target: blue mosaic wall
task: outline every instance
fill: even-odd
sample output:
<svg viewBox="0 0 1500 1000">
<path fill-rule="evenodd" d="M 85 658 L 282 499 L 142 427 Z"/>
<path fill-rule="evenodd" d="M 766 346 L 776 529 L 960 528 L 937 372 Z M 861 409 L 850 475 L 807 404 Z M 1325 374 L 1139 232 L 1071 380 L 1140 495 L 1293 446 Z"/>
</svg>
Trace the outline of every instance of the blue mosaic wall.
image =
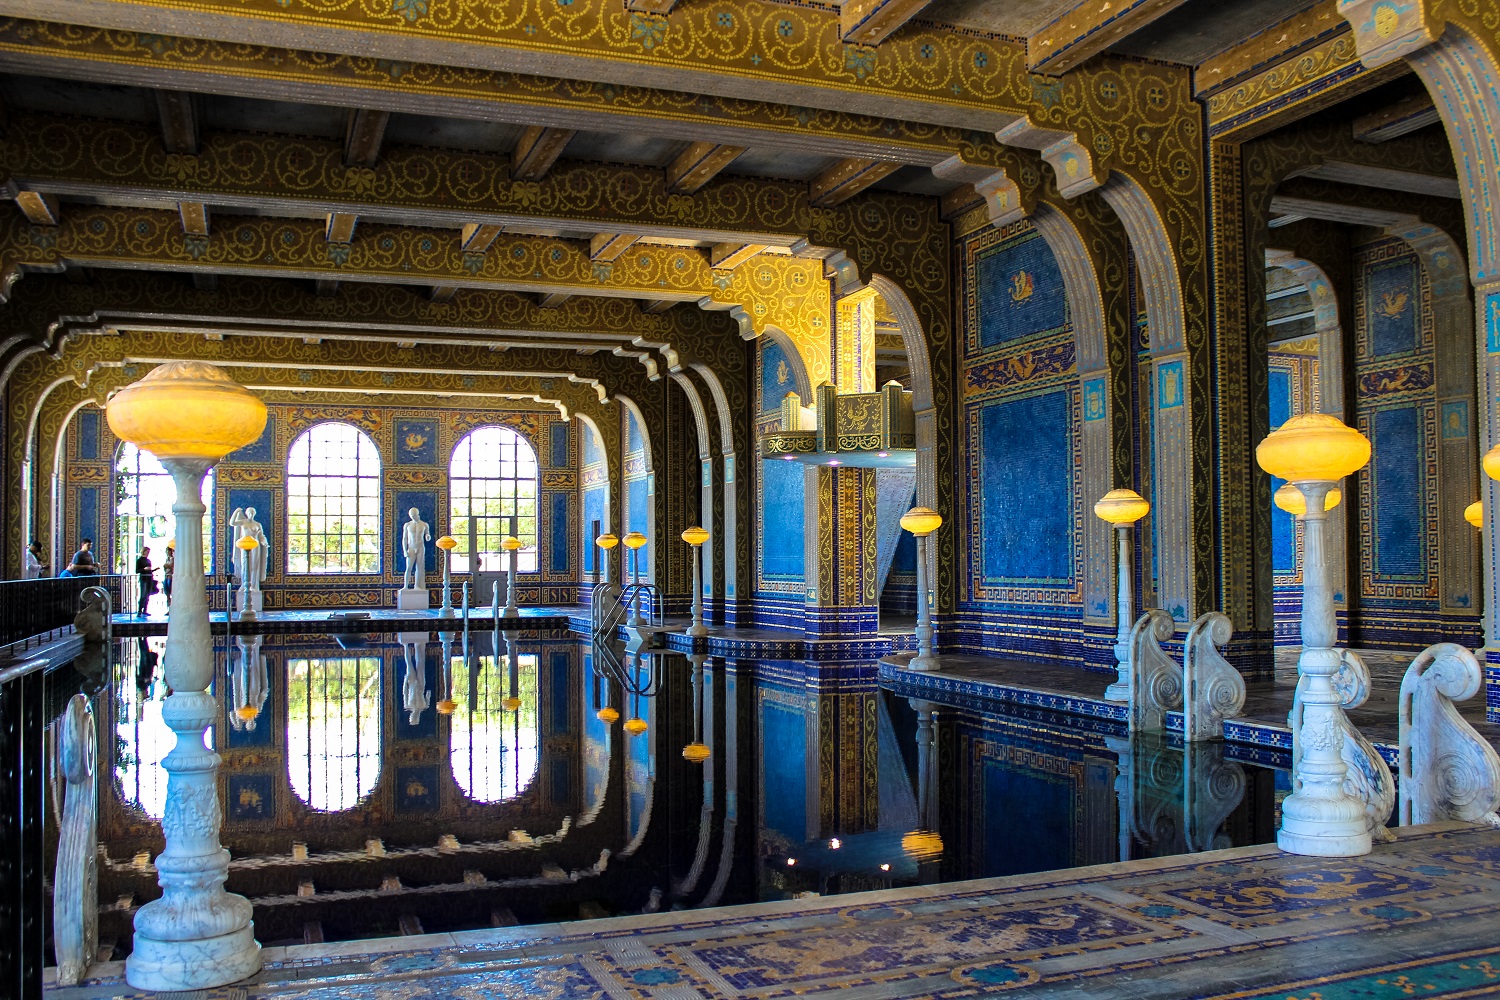
<svg viewBox="0 0 1500 1000">
<path fill-rule="evenodd" d="M 1296 526 L 1292 516 L 1273 504 L 1271 515 L 1272 541 L 1272 563 L 1273 575 L 1290 575 L 1296 573 Z M 1269 379 L 1269 394 L 1270 426 L 1273 430 L 1285 422 L 1293 413 L 1292 387 L 1294 372 L 1278 365 L 1273 355 Z M 1285 481 L 1273 476 L 1271 485 L 1272 494 L 1281 487 Z"/>
<path fill-rule="evenodd" d="M 776 413 L 786 393 L 796 391 L 796 386 L 791 367 L 785 351 L 780 345 L 766 337 L 761 351 L 760 390 L 760 412 L 765 413 Z M 809 406 L 812 400 L 803 400 Z"/>
<path fill-rule="evenodd" d="M 1083 642 L 1081 452 L 1082 400 L 1077 374 L 1074 339 L 1060 273 L 1048 245 L 1028 223 L 999 228 L 987 227 L 959 242 L 965 353 L 960 374 L 964 467 L 963 579 L 956 628 L 947 629 L 947 643 L 1011 655 L 1078 660 Z"/>
<path fill-rule="evenodd" d="M 86 462 L 99 459 L 100 435 L 100 412 L 96 410 L 83 410 L 78 413 L 78 457 Z"/>
<path fill-rule="evenodd" d="M 272 462 L 276 429 L 275 424 L 275 414 L 271 413 L 258 439 L 228 456 L 227 461 L 236 462 Z"/>
<path fill-rule="evenodd" d="M 1422 415 L 1414 406 L 1374 411 L 1373 416 L 1371 487 L 1376 498 L 1374 513 L 1374 574 L 1377 579 L 1396 580 L 1403 579 L 1420 580 L 1426 568 L 1426 551 L 1431 543 L 1426 534 L 1423 489 L 1423 475 L 1429 443 L 1423 440 Z"/>
<path fill-rule="evenodd" d="M 789 590 L 799 593 L 804 577 L 804 467 L 801 463 L 772 460 L 761 463 L 763 482 L 761 536 L 763 540 L 762 561 L 762 582 L 769 584 L 794 585 Z"/>
<path fill-rule="evenodd" d="M 760 689 L 759 715 L 762 748 L 761 757 L 763 773 L 761 787 L 764 791 L 763 826 L 781 834 L 794 844 L 801 844 L 807 837 L 807 736 L 805 715 L 792 703 L 800 694 L 777 700 L 778 689 L 767 686 Z"/>
<path fill-rule="evenodd" d="M 607 516 L 608 500 L 608 473 L 602 443 L 592 427 L 585 424 L 581 432 L 583 456 L 581 475 L 581 531 L 582 571 L 587 575 L 602 571 L 602 560 L 593 541 L 594 522 L 598 521 L 600 534 L 613 530 Z"/>
</svg>

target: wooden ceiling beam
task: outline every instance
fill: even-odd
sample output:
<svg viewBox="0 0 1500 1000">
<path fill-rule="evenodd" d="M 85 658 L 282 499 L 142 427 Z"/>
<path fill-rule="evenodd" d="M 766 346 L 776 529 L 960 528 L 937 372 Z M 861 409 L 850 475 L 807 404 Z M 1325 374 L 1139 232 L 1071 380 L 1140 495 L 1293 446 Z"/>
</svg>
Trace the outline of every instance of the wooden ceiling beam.
<svg viewBox="0 0 1500 1000">
<path fill-rule="evenodd" d="M 1359 141 L 1369 143 L 1383 143 L 1439 122 L 1440 116 L 1429 94 L 1421 94 L 1406 99 L 1358 118 L 1353 122 L 1353 137 Z"/>
<path fill-rule="evenodd" d="M 326 217 L 325 234 L 328 243 L 346 244 L 351 242 L 358 222 L 358 216 L 350 213 L 331 213 Z"/>
<path fill-rule="evenodd" d="M 1298 176 L 1313 177 L 1324 180 L 1384 190 L 1459 200 L 1462 195 L 1461 187 L 1456 177 L 1444 177 L 1413 171 L 1361 164 L 1328 158 L 1315 167 L 1299 172 Z"/>
<path fill-rule="evenodd" d="M 562 292 L 554 292 L 550 293 L 540 293 L 538 296 L 538 304 L 544 308 L 556 308 L 561 306 L 572 297 L 572 293 Z"/>
<path fill-rule="evenodd" d="M 1183 4 L 1186 0 L 1082 0 L 1026 40 L 1028 68 L 1033 72 L 1060 76 Z"/>
<path fill-rule="evenodd" d="M 642 312 L 649 314 L 658 314 L 663 313 L 677 304 L 674 300 L 646 300 L 642 302 Z"/>
<path fill-rule="evenodd" d="M 764 244 L 744 244 L 722 243 L 714 245 L 710 250 L 710 263 L 713 268 L 723 270 L 733 270 L 766 249 Z"/>
<path fill-rule="evenodd" d="M 15 202 L 30 223 L 39 226 L 54 226 L 60 223 L 61 218 L 59 202 L 55 195 L 47 194 L 32 190 L 21 190 L 14 195 Z"/>
<path fill-rule="evenodd" d="M 467 253 L 484 253 L 504 229 L 501 225 L 489 224 L 469 223 L 464 225 L 461 232 L 461 249 Z"/>
<path fill-rule="evenodd" d="M 429 294 L 429 300 L 435 303 L 445 303 L 452 300 L 458 290 L 458 286 L 445 285 L 443 286 L 431 286 Z"/>
<path fill-rule="evenodd" d="M 155 94 L 160 124 L 163 145 L 168 153 L 194 155 L 199 151 L 199 128 L 192 93 L 169 90 L 156 90 Z"/>
<path fill-rule="evenodd" d="M 551 168 L 575 134 L 577 130 L 537 126 L 527 126 L 517 145 L 513 158 L 511 175 L 513 180 L 534 181 L 542 179 Z"/>
<path fill-rule="evenodd" d="M 692 143 L 688 148 L 676 157 L 666 169 L 667 188 L 676 193 L 689 194 L 698 191 L 733 161 L 746 151 L 746 147 L 699 141 Z"/>
<path fill-rule="evenodd" d="M 590 259 L 602 262 L 613 262 L 640 239 L 638 235 L 625 234 L 599 233 L 592 237 L 590 245 Z"/>
<path fill-rule="evenodd" d="M 346 166 L 372 168 L 377 165 L 386 129 L 391 112 L 359 108 L 350 110 L 347 117 L 344 150 L 344 162 Z"/>
<path fill-rule="evenodd" d="M 184 234 L 196 236 L 208 236 L 210 231 L 209 207 L 205 203 L 184 201 L 177 204 Z"/>
<path fill-rule="evenodd" d="M 826 170 L 810 182 L 811 203 L 820 207 L 832 207 L 843 203 L 900 168 L 901 164 L 894 161 L 852 158 L 843 160 Z"/>
<path fill-rule="evenodd" d="M 331 279 L 319 278 L 314 281 L 315 292 L 318 297 L 327 298 L 332 297 L 336 295 L 339 283 L 338 279 Z"/>
<path fill-rule="evenodd" d="M 898 30 L 927 6 L 931 0 L 846 0 L 840 10 L 840 31 L 842 40 L 847 44 L 878 45 Z"/>
</svg>

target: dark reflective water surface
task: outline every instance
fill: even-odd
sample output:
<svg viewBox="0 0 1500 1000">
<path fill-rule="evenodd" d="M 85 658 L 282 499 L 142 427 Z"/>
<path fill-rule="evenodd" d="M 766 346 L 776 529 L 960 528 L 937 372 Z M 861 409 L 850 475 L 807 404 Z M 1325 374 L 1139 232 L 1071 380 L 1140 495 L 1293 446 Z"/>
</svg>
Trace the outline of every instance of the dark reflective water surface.
<svg viewBox="0 0 1500 1000">
<path fill-rule="evenodd" d="M 727 660 L 675 655 L 600 657 L 584 642 L 520 639 L 495 653 L 489 633 L 475 633 L 467 660 L 461 638 L 412 633 L 346 637 L 322 635 L 239 638 L 218 649 L 220 718 L 208 737 L 222 757 L 223 842 L 233 855 L 228 888 L 253 899 L 258 938 L 268 944 L 427 932 L 777 899 L 1029 872 L 1271 841 L 1285 773 L 1234 759 L 1242 750 L 1215 743 L 1185 751 L 1094 720 L 1029 712 L 1003 715 L 901 697 L 880 687 L 876 665 Z M 161 722 L 161 638 L 120 642 L 109 688 L 97 701 L 101 747 L 100 837 L 109 858 L 100 870 L 101 935 L 127 942 L 132 910 L 159 893 L 149 859 L 159 851 L 167 777 L 159 764 L 174 738 Z"/>
</svg>

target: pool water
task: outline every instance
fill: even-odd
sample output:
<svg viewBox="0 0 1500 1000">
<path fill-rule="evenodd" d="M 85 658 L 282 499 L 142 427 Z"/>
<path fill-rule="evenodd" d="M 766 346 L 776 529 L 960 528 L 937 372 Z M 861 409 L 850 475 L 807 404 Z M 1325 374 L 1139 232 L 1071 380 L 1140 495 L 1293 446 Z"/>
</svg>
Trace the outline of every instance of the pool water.
<svg viewBox="0 0 1500 1000">
<path fill-rule="evenodd" d="M 489 633 L 475 633 L 466 659 L 461 636 L 408 635 L 285 635 L 219 640 L 216 694 L 223 709 L 208 738 L 222 756 L 223 842 L 233 857 L 227 888 L 253 900 L 257 938 L 270 944 L 407 934 L 741 903 L 1031 872 L 1271 841 L 1286 773 L 1236 756 L 1265 753 L 1213 743 L 1186 751 L 1153 739 L 1129 738 L 1121 725 L 1020 709 L 1007 715 L 901 697 L 880 686 L 876 664 L 729 660 L 671 654 L 599 656 L 586 642 L 529 638 L 495 652 Z M 174 739 L 162 723 L 161 638 L 122 640 L 95 709 L 100 737 L 101 936 L 127 952 L 133 910 L 159 894 L 150 859 L 160 850 L 166 775 L 159 764 Z"/>
</svg>

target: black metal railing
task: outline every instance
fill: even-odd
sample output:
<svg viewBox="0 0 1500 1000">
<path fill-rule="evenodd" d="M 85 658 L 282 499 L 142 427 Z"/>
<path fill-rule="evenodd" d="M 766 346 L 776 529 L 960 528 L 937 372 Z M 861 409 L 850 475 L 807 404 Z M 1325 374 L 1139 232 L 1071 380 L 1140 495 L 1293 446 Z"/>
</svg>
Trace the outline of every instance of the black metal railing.
<svg viewBox="0 0 1500 1000">
<path fill-rule="evenodd" d="M 7 647 L 43 636 L 71 625 L 81 606 L 80 597 L 83 590 L 92 586 L 102 586 L 110 592 L 114 609 L 120 607 L 122 580 L 120 576 L 103 575 L 25 580 L 0 581 L 0 647 Z"/>
</svg>

